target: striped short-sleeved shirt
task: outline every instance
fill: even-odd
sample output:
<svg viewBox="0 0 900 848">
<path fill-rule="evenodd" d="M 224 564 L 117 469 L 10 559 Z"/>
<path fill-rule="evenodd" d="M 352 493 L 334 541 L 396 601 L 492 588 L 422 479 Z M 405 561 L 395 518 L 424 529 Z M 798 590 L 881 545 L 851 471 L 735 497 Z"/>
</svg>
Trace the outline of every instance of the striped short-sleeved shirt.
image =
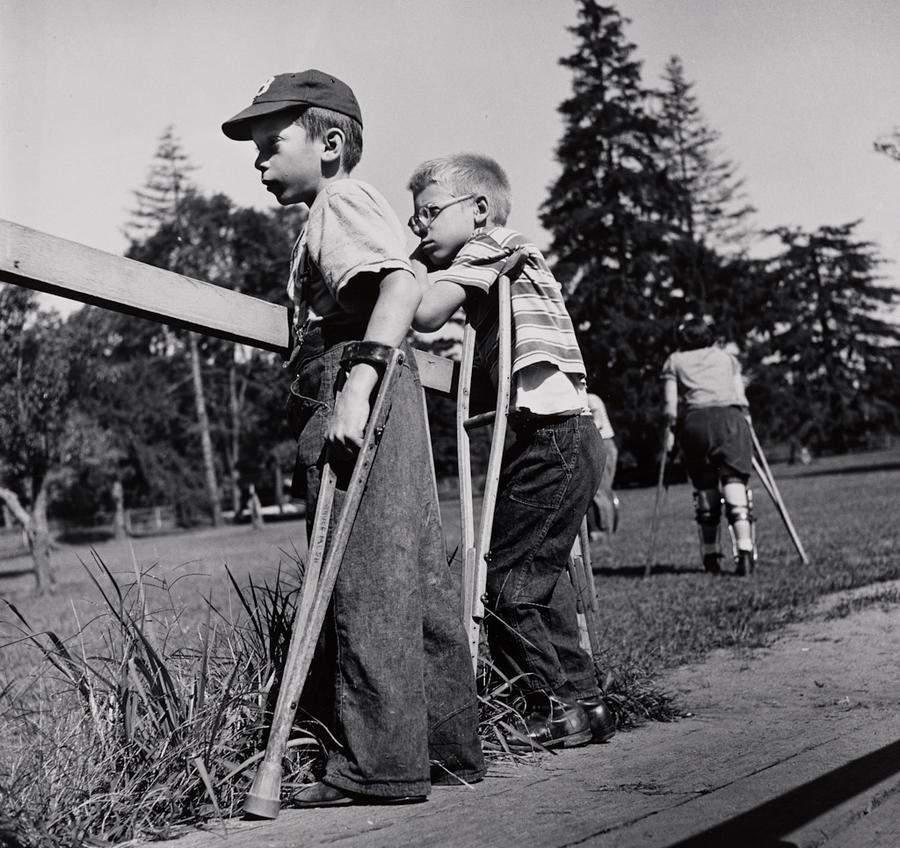
<svg viewBox="0 0 900 848">
<path fill-rule="evenodd" d="M 512 325 L 512 375 L 535 364 L 548 364 L 575 378 L 583 378 L 585 374 L 584 362 L 576 339 L 572 322 L 563 301 L 561 285 L 554 277 L 541 252 L 520 233 L 500 226 L 479 231 L 463 246 L 449 267 L 432 275 L 437 279 L 453 282 L 470 290 L 465 305 L 467 316 L 476 331 L 476 348 L 479 361 L 496 381 L 497 371 L 499 314 L 496 283 L 500 275 L 512 271 L 510 278 Z"/>
</svg>

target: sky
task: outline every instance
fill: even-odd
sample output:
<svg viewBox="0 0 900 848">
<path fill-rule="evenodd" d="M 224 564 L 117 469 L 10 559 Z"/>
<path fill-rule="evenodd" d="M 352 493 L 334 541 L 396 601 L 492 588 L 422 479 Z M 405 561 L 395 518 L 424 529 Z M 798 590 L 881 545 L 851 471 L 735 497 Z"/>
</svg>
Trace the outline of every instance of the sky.
<svg viewBox="0 0 900 848">
<path fill-rule="evenodd" d="M 248 104 L 259 85 L 272 74 L 317 67 L 351 84 L 361 104 L 365 129 L 364 156 L 354 175 L 379 187 L 404 221 L 412 210 L 406 183 L 416 163 L 443 153 L 466 150 L 492 154 L 506 169 L 513 187 L 512 225 L 546 248 L 550 237 L 539 223 L 539 209 L 559 171 L 554 152 L 564 130 L 557 108 L 571 93 L 571 73 L 558 62 L 574 50 L 575 0 L 194 0 L 0 0 L 0 218 L 114 253 L 127 247 L 121 229 L 135 205 L 133 192 L 145 183 L 160 136 L 170 124 L 194 166 L 193 178 L 203 192 L 225 192 L 237 205 L 270 208 L 275 202 L 263 189 L 253 168 L 253 145 L 227 140 L 219 125 Z M 668 58 L 680 55 L 707 123 L 720 134 L 721 154 L 736 163 L 759 226 L 796 225 L 809 229 L 863 219 L 859 234 L 879 244 L 887 280 L 900 284 L 900 163 L 873 151 L 873 141 L 900 124 L 900 4 L 894 0 L 622 0 L 614 5 L 632 22 L 624 29 L 643 65 L 644 84 L 656 85 Z M 46 302 L 65 311 L 65 303 L 48 297 Z"/>
</svg>

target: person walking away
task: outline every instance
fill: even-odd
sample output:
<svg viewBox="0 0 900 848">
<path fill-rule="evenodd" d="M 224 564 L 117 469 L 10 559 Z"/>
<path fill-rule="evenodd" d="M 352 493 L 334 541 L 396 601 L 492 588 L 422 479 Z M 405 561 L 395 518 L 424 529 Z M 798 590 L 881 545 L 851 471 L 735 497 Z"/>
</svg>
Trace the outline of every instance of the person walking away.
<svg viewBox="0 0 900 848">
<path fill-rule="evenodd" d="M 694 489 L 693 495 L 703 568 L 710 573 L 721 572 L 720 525 L 723 501 L 727 521 L 734 539 L 736 573 L 742 576 L 752 573 L 756 561 L 753 526 L 752 497 L 748 484 L 752 466 L 752 442 L 749 411 L 738 359 L 715 344 L 711 327 L 703 318 L 688 317 L 676 329 L 677 350 L 666 359 L 662 369 L 665 400 L 664 412 L 668 428 L 665 450 L 671 451 L 677 436 L 684 453 L 688 474 Z"/>
</svg>

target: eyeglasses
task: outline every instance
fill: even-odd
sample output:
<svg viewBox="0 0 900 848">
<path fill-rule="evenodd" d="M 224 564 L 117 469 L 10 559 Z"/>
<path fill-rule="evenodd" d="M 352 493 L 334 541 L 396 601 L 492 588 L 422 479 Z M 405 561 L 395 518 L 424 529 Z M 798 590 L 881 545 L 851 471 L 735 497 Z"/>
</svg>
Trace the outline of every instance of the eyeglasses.
<svg viewBox="0 0 900 848">
<path fill-rule="evenodd" d="M 407 222 L 409 227 L 416 236 L 421 238 L 425 235 L 439 214 L 447 208 L 456 204 L 475 197 L 475 194 L 468 194 L 453 199 L 441 206 L 433 205 L 434 204 L 424 206 L 417 209 Z"/>
</svg>

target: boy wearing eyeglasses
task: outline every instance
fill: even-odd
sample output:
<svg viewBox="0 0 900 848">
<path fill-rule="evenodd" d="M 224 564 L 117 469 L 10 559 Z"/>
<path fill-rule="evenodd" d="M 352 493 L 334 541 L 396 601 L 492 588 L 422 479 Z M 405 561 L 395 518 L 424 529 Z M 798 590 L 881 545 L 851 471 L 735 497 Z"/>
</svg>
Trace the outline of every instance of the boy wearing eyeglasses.
<svg viewBox="0 0 900 848">
<path fill-rule="evenodd" d="M 615 733 L 615 722 L 599 691 L 592 659 L 579 646 L 574 592 L 566 573 L 570 552 L 604 468 L 604 448 L 588 407 L 584 364 L 560 288 L 540 251 L 521 234 L 505 227 L 510 208 L 510 188 L 505 172 L 493 159 L 476 154 L 459 154 L 430 160 L 417 167 L 409 182 L 414 210 L 408 224 L 420 241 L 411 260 L 423 293 L 412 327 L 434 332 L 462 306 L 476 331 L 476 354 L 497 383 L 498 319 L 497 281 L 502 273 L 509 275 L 512 305 L 512 377 L 509 423 L 514 438 L 504 451 L 487 570 L 488 641 L 493 661 L 512 680 L 524 698 L 524 722 L 529 744 L 511 738 L 510 745 L 560 748 L 607 740 Z"/>
<path fill-rule="evenodd" d="M 291 388 L 292 421 L 299 437 L 295 480 L 306 479 L 308 528 L 312 521 L 326 450 L 338 474 L 336 515 L 367 423 L 379 373 L 372 362 L 385 362 L 393 348 L 403 347 L 406 354 L 392 397 L 390 411 L 342 562 L 320 645 L 319 660 L 333 671 L 333 714 L 327 722 L 333 738 L 322 780 L 301 789 L 292 800 L 299 807 L 424 801 L 432 783 L 477 782 L 484 774 L 473 672 L 445 552 L 430 463 L 421 387 L 412 356 L 404 341 L 421 295 L 408 260 L 402 226 L 382 195 L 371 186 L 349 176 L 362 152 L 362 118 L 356 97 L 345 83 L 318 70 L 273 76 L 258 90 L 250 105 L 221 126 L 228 138 L 253 141 L 258 151 L 254 164 L 264 185 L 282 206 L 301 202 L 309 207 L 308 218 L 293 250 L 288 292 L 294 304 L 295 347 L 290 361 L 298 373 Z"/>
</svg>

